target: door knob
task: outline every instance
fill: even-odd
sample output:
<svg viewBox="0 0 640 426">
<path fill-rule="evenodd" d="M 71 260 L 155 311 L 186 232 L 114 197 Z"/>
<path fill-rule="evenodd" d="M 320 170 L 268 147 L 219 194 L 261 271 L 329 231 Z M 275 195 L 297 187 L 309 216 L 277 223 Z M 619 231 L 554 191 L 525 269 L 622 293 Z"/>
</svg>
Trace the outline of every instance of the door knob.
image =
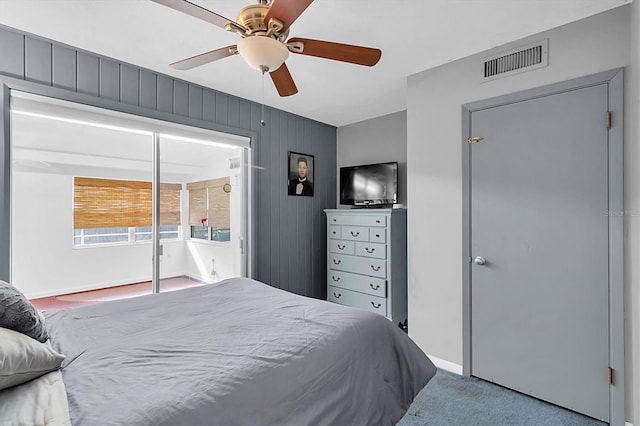
<svg viewBox="0 0 640 426">
<path fill-rule="evenodd" d="M 486 263 L 486 259 L 480 256 L 478 256 L 474 258 L 474 262 L 478 265 L 484 265 Z"/>
</svg>

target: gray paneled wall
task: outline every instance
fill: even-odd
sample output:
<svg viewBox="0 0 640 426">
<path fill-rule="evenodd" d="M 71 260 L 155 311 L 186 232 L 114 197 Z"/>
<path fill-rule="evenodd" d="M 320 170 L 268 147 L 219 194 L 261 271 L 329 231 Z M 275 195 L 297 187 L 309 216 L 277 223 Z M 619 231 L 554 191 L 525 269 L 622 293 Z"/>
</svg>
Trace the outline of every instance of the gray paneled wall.
<svg viewBox="0 0 640 426">
<path fill-rule="evenodd" d="M 3 112 L 0 123 L 8 122 L 7 90 L 16 86 L 29 92 L 73 100 L 82 97 L 83 101 L 92 105 L 165 120 L 244 135 L 252 135 L 252 156 L 254 167 L 253 193 L 255 237 L 253 255 L 255 278 L 274 286 L 300 294 L 320 298 L 326 298 L 326 222 L 323 209 L 336 207 L 336 127 L 271 108 L 265 108 L 266 127 L 260 126 L 260 105 L 250 101 L 98 55 L 0 26 L 0 80 L 4 83 L 1 95 Z M 9 134 L 8 124 L 4 126 L 0 165 L 0 279 L 9 279 L 9 164 Z M 315 197 L 288 196 L 286 189 L 288 150 L 315 155 Z"/>
</svg>

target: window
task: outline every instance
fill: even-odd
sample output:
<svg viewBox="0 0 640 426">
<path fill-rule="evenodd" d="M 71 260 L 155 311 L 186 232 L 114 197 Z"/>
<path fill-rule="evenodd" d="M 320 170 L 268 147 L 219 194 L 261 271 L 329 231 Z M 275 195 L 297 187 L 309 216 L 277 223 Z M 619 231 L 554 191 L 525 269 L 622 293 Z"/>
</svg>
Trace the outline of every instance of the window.
<svg viewBox="0 0 640 426">
<path fill-rule="evenodd" d="M 195 225 L 197 226 L 192 226 L 190 227 L 191 231 L 190 238 L 194 239 L 210 240 L 210 228 L 206 226 L 199 226 Z"/>
<path fill-rule="evenodd" d="M 152 182 L 74 177 L 74 246 L 83 246 L 105 244 L 130 243 L 138 241 L 150 241 L 152 237 Z M 180 239 L 180 202 L 181 184 L 173 184 L 161 183 L 160 192 L 160 239 Z"/>
<path fill-rule="evenodd" d="M 160 240 L 179 239 L 179 231 L 180 229 L 178 225 L 160 225 Z M 135 234 L 135 241 L 152 241 L 152 227 L 150 226 L 148 227 L 136 227 L 134 232 Z"/>
<path fill-rule="evenodd" d="M 116 227 L 112 228 L 98 228 L 74 229 L 74 246 L 81 246 L 102 244 L 125 243 L 129 241 L 129 228 L 123 227 Z"/>
<path fill-rule="evenodd" d="M 230 242 L 230 208 L 229 177 L 189 183 L 188 182 L 187 187 L 189 193 L 189 214 L 190 236 L 193 239 L 198 239 L 223 242 Z"/>
</svg>

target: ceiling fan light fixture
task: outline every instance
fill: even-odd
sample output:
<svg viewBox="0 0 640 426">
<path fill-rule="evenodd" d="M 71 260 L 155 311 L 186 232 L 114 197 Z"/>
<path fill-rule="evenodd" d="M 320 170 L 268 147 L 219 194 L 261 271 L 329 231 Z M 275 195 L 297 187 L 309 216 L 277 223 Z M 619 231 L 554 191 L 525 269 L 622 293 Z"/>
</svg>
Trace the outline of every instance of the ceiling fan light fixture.
<svg viewBox="0 0 640 426">
<path fill-rule="evenodd" d="M 274 71 L 280 67 L 288 57 L 289 51 L 285 44 L 271 37 L 259 35 L 254 35 L 242 39 L 237 45 L 238 52 L 249 66 L 259 71 L 263 72 L 267 71 L 270 72 Z"/>
</svg>

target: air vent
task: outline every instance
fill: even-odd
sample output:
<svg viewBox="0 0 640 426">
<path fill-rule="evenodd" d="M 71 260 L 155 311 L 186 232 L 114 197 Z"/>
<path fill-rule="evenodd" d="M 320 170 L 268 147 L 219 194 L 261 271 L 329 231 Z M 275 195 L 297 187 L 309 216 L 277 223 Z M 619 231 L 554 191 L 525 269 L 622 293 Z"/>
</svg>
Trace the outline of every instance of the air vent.
<svg viewBox="0 0 640 426">
<path fill-rule="evenodd" d="M 484 79 L 488 80 L 518 73 L 544 67 L 548 65 L 548 38 L 544 40 L 494 55 L 484 59 Z"/>
</svg>

